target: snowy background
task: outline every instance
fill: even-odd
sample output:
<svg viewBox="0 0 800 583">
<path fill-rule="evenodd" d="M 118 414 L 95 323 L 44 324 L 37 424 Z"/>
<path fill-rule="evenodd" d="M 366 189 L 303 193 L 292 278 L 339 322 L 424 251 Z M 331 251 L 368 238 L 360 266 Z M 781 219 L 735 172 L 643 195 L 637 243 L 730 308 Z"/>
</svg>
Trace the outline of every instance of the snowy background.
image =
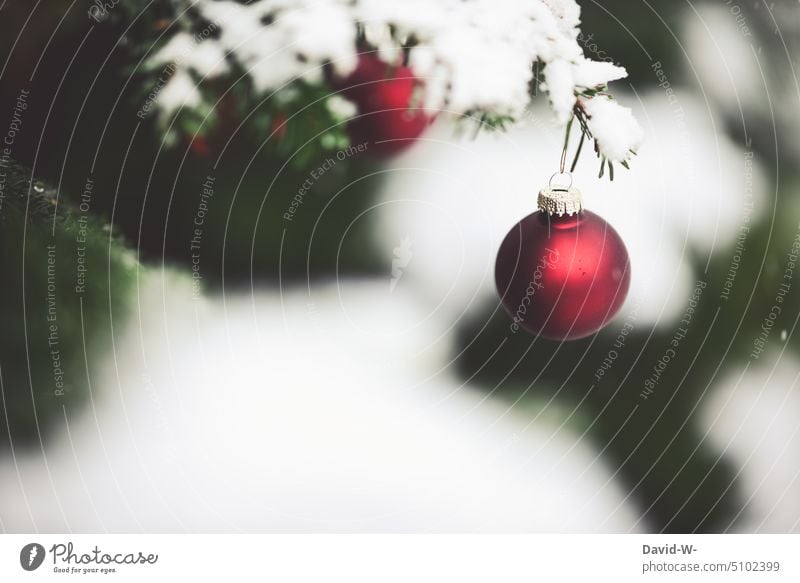
<svg viewBox="0 0 800 583">
<path fill-rule="evenodd" d="M 120 225 L 140 261 L 128 318 L 115 324 L 108 350 L 87 357 L 87 397 L 67 406 L 28 443 L 10 443 L 0 458 L 0 531 L 561 532 L 800 532 L 800 482 L 798 298 L 790 296 L 758 359 L 750 352 L 773 303 L 797 229 L 797 79 L 800 9 L 792 2 L 736 8 L 723 3 L 586 3 L 567 0 L 493 2 L 298 2 L 201 2 L 197 9 L 223 25 L 221 33 L 196 44 L 191 29 L 181 30 L 149 50 L 140 67 L 156 69 L 177 61 L 178 69 L 158 96 L 158 115 L 132 130 L 140 100 L 124 114 L 110 110 L 118 94 L 90 91 L 96 111 L 55 106 L 65 128 L 109 125 L 109 138 L 80 140 L 103 152 L 95 172 L 117 196 L 92 202 Z M 189 148 L 170 155 L 161 139 L 179 110 L 215 108 L 206 83 L 243 71 L 259 95 L 277 93 L 291 80 L 320 82 L 327 61 L 343 76 L 355 67 L 354 18 L 371 23 L 369 36 L 386 60 L 396 53 L 396 42 L 381 35 L 390 21 L 397 36 L 418 38 L 408 63 L 426 83 L 424 107 L 437 112 L 435 123 L 405 153 L 380 163 L 358 160 L 329 183 L 320 180 L 304 205 L 308 228 L 280 223 L 285 201 L 263 207 L 266 190 L 295 191 L 307 172 L 292 174 L 254 154 L 260 145 L 228 143 L 216 159 L 192 160 Z M 579 97 L 600 110 L 591 127 L 604 157 L 631 161 L 631 170 L 617 167 L 614 182 L 598 178 L 599 163 L 588 145 L 573 177 L 586 206 L 610 222 L 626 242 L 632 262 L 631 290 L 624 309 L 605 331 L 582 342 L 560 345 L 525 336 L 503 341 L 506 324 L 492 283 L 496 249 L 510 226 L 535 209 L 536 194 L 558 168 L 565 123 L 576 93 L 609 81 L 615 99 Z M 204 269 L 219 258 L 221 277 L 197 296 L 188 262 L 171 247 L 197 212 L 197 179 L 214 167 L 223 177 L 212 205 L 220 239 L 205 233 Z M 80 193 L 89 156 L 76 144 L 55 141 L 37 165 L 38 141 L 56 130 L 31 118 L 15 154 L 47 177 Z M 642 401 L 638 395 L 680 323 L 698 280 L 709 282 L 689 339 L 658 386 L 657 400 Z M 485 113 L 512 118 L 506 131 L 477 133 L 463 119 Z M 3 78 L 4 93 L 13 96 L 31 69 L 18 65 Z M 335 95 L 325 97 L 329 113 L 344 123 L 355 111 Z M 29 41 L 22 44 L 49 71 L 52 50 Z M 621 354 L 602 383 L 594 373 L 613 348 Z M 737 267 L 732 300 L 718 299 L 734 262 Z M 535 59 L 541 60 L 547 81 L 530 92 Z M 626 321 L 636 325 L 622 348 L 614 344 Z M 26 390 L 5 384 L 4 399 Z M 743 248 L 736 248 L 743 224 L 749 228 Z M 267 15 L 280 25 L 273 30 L 260 25 Z M 150 150 L 136 141 L 151 135 Z"/>
</svg>

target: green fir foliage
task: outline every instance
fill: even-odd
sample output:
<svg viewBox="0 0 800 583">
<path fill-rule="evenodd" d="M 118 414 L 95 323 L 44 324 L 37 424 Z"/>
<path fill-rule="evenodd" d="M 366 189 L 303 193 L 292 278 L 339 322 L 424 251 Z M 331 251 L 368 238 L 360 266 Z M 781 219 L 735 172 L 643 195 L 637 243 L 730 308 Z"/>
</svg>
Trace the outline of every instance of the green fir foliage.
<svg viewBox="0 0 800 583">
<path fill-rule="evenodd" d="M 107 351 L 117 328 L 125 323 L 130 292 L 138 265 L 132 252 L 126 250 L 105 225 L 90 213 L 92 191 L 88 187 L 81 204 L 73 206 L 51 186 L 29 178 L 31 173 L 11 162 L 1 169 L 4 179 L 0 209 L 0 262 L 6 281 L 0 292 L 0 312 L 5 329 L 0 342 L 0 409 L 0 445 L 19 447 L 45 438 L 49 427 L 64 422 L 64 415 L 75 411 L 72 406 L 87 399 L 95 357 Z"/>
</svg>

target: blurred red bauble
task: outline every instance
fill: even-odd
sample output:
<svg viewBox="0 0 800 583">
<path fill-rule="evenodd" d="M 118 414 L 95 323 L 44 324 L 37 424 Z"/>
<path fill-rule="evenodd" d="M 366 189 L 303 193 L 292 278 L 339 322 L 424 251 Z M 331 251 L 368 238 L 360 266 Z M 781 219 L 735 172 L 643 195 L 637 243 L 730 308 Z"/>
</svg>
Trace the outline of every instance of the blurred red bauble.
<svg viewBox="0 0 800 583">
<path fill-rule="evenodd" d="M 212 155 L 211 145 L 209 145 L 209 141 L 206 137 L 201 135 L 189 136 L 188 135 L 184 138 L 189 141 L 189 150 L 191 155 L 198 159 L 206 160 L 210 160 Z"/>
<path fill-rule="evenodd" d="M 421 109 L 421 103 L 416 103 L 415 91 L 420 83 L 408 66 L 386 64 L 373 54 L 359 55 L 358 66 L 348 77 L 334 84 L 342 94 L 357 106 L 357 114 L 348 124 L 348 133 L 353 144 L 366 143 L 368 154 L 383 157 L 399 153 L 412 145 L 432 121 L 433 117 Z"/>
<path fill-rule="evenodd" d="M 237 110 L 237 106 L 235 98 L 229 94 L 224 94 L 214 106 L 217 119 L 215 124 L 210 127 L 206 126 L 201 133 L 183 135 L 183 139 L 188 143 L 190 154 L 196 158 L 207 162 L 220 154 L 237 129 L 239 124 Z"/>
<path fill-rule="evenodd" d="M 580 207 L 580 195 L 576 189 L 560 190 L 544 189 L 539 198 L 540 210 L 523 219 L 509 231 L 499 249 L 495 270 L 496 285 L 504 307 L 514 320 L 510 328 L 515 332 L 520 328 L 551 340 L 573 340 L 588 336 L 599 330 L 617 314 L 627 295 L 630 282 L 630 263 L 625 245 L 615 230 L 599 216 Z"/>
<path fill-rule="evenodd" d="M 272 138 L 279 141 L 287 135 L 288 116 L 283 112 L 278 112 L 274 117 L 271 124 Z"/>
</svg>

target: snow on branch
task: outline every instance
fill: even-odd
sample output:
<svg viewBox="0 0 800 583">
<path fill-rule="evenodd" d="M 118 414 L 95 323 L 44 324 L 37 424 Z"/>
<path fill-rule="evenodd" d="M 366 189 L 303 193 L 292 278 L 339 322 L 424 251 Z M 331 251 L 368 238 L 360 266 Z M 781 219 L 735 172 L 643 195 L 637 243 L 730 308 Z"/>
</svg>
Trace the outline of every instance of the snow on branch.
<svg viewBox="0 0 800 583">
<path fill-rule="evenodd" d="M 565 123 L 580 111 L 586 128 L 593 130 L 599 154 L 611 161 L 625 161 L 641 140 L 643 132 L 628 110 L 611 101 L 606 89 L 608 83 L 626 77 L 625 68 L 585 58 L 578 40 L 581 10 L 574 0 L 415 0 L 263 0 L 242 4 L 229 0 L 193 0 L 191 6 L 214 34 L 193 35 L 187 26 L 150 58 L 151 64 L 174 63 L 178 71 L 189 72 L 198 82 L 229 73 L 230 61 L 243 69 L 258 94 L 271 94 L 299 81 L 314 85 L 324 85 L 332 75 L 344 77 L 355 69 L 359 52 L 374 50 L 386 63 L 396 63 L 405 58 L 423 86 L 424 107 L 453 114 L 512 121 L 520 119 L 529 104 L 534 65 L 541 62 L 545 88 L 558 121 Z M 201 93 L 187 88 L 187 75 L 175 75 L 158 97 L 157 106 L 166 113 L 196 105 Z M 179 90 L 168 90 L 171 83 L 181 84 Z"/>
</svg>

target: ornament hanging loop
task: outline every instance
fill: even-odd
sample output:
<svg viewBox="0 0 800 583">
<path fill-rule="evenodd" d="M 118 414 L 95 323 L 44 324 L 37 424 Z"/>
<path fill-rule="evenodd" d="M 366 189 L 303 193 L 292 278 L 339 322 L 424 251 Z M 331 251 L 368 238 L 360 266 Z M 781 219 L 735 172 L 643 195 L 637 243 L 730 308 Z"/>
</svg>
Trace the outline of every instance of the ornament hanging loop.
<svg viewBox="0 0 800 583">
<path fill-rule="evenodd" d="M 561 191 L 568 191 L 572 188 L 573 182 L 573 178 L 571 173 L 565 172 L 562 167 L 562 170 L 553 174 L 550 178 L 548 185 L 550 190 Z M 568 184 L 554 184 L 554 180 L 558 177 L 563 177 L 566 176 L 569 180 Z"/>
</svg>

